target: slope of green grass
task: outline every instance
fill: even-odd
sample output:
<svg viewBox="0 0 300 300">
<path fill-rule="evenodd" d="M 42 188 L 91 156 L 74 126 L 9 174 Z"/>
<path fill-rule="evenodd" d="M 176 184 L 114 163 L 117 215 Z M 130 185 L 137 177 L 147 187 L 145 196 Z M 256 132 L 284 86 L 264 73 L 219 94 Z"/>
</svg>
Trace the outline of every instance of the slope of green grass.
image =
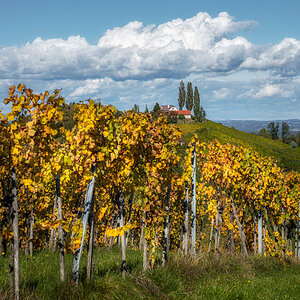
<svg viewBox="0 0 300 300">
<path fill-rule="evenodd" d="M 296 148 L 292 148 L 292 147 L 279 141 L 268 139 L 252 134 L 246 133 L 211 121 L 207 121 L 203 123 L 198 123 L 176 124 L 183 133 L 186 139 L 189 140 L 194 133 L 198 133 L 202 141 L 208 142 L 216 139 L 220 142 L 234 144 L 253 149 L 264 156 L 272 156 L 278 163 L 282 167 L 289 170 L 295 170 L 300 171 L 300 147 Z"/>
<path fill-rule="evenodd" d="M 158 265 L 146 272 L 142 272 L 142 252 L 131 250 L 127 251 L 129 273 L 123 277 L 120 271 L 120 249 L 116 247 L 111 249 L 107 248 L 97 248 L 94 256 L 95 268 L 93 279 L 88 282 L 85 277 L 86 267 L 86 259 L 84 255 L 80 272 L 80 281 L 77 286 L 71 279 L 71 266 L 73 254 L 66 255 L 66 262 L 67 280 L 62 284 L 59 279 L 59 264 L 58 253 L 42 252 L 36 254 L 31 258 L 21 255 L 21 299 L 105 299 L 292 299 L 299 299 L 300 291 L 300 266 L 290 261 L 282 261 L 269 257 L 250 256 L 245 259 L 238 255 L 234 256 L 224 254 L 217 258 L 213 255 L 201 254 L 195 259 L 184 257 L 180 254 L 170 253 L 169 261 L 165 267 Z M 8 257 L 0 257 L 0 299 L 9 299 L 8 292 Z"/>
</svg>

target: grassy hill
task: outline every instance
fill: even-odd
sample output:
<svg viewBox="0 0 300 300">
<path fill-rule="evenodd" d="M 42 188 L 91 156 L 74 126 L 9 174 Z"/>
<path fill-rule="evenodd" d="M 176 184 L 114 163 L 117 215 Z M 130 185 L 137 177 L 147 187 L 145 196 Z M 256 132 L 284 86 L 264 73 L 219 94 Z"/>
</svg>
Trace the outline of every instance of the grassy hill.
<svg viewBox="0 0 300 300">
<path fill-rule="evenodd" d="M 300 147 L 296 148 L 292 148 L 292 147 L 279 141 L 270 140 L 256 135 L 243 132 L 208 120 L 203 123 L 193 123 L 177 124 L 177 125 L 183 133 L 186 140 L 190 139 L 194 133 L 198 133 L 202 141 L 208 142 L 216 139 L 223 144 L 228 143 L 252 148 L 263 156 L 271 156 L 277 161 L 280 166 L 288 170 L 295 170 L 300 171 Z"/>
</svg>

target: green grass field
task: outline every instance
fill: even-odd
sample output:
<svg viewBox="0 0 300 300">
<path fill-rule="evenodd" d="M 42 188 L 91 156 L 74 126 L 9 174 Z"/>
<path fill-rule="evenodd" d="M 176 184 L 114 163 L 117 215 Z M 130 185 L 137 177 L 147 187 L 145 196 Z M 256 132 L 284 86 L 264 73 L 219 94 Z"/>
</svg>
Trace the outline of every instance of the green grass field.
<svg viewBox="0 0 300 300">
<path fill-rule="evenodd" d="M 37 253 L 31 258 L 21 255 L 21 299 L 153 299 L 291 299 L 299 299 L 300 291 L 300 265 L 287 261 L 281 263 L 279 259 L 251 256 L 245 259 L 239 256 L 221 255 L 218 260 L 215 256 L 201 255 L 196 260 L 184 257 L 178 254 L 172 254 L 165 268 L 158 265 L 152 270 L 142 272 L 142 254 L 138 251 L 128 250 L 128 265 L 129 273 L 123 277 L 120 271 L 120 250 L 116 247 L 112 249 L 104 248 L 95 249 L 95 270 L 93 280 L 87 283 L 85 276 L 86 260 L 85 256 L 82 262 L 80 283 L 76 286 L 70 279 L 70 273 L 73 254 L 66 255 L 66 269 L 69 277 L 64 284 L 59 282 L 59 268 L 58 253 L 43 252 Z M 0 257 L 0 299 L 8 299 L 8 257 Z"/>
<path fill-rule="evenodd" d="M 253 134 L 249 134 L 211 121 L 207 121 L 202 123 L 196 123 L 176 124 L 183 133 L 185 138 L 189 140 L 195 132 L 199 134 L 201 140 L 208 142 L 217 139 L 219 142 L 233 144 L 251 148 L 264 156 L 271 156 L 277 161 L 280 166 L 288 170 L 295 170 L 300 171 L 300 147 L 296 148 L 293 148 L 289 145 L 282 143 L 282 142 L 264 138 Z"/>
</svg>

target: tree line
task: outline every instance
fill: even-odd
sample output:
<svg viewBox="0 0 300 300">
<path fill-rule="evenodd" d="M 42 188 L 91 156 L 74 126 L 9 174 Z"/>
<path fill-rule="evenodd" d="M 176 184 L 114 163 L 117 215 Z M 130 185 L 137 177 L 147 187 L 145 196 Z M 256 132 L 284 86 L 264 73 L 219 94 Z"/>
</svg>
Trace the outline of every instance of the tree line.
<svg viewBox="0 0 300 300">
<path fill-rule="evenodd" d="M 267 130 L 266 128 L 262 128 L 259 132 L 258 134 L 263 137 L 268 138 L 273 140 L 277 140 L 281 139 L 282 142 L 287 144 L 291 144 L 295 146 L 295 147 L 300 145 L 300 132 L 296 135 L 290 133 L 290 127 L 287 122 L 282 121 L 280 125 L 279 122 L 270 122 L 267 126 Z"/>
</svg>

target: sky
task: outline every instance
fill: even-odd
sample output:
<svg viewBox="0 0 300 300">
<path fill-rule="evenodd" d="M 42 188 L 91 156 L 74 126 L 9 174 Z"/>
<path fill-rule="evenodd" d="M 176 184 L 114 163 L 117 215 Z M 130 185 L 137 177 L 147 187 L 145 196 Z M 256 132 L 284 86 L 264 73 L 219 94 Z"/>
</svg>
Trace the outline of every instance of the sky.
<svg viewBox="0 0 300 300">
<path fill-rule="evenodd" d="M 67 103 L 90 99 L 101 99 L 102 103 L 115 105 L 120 111 L 130 109 L 137 103 L 143 112 L 146 104 L 151 111 L 155 103 L 177 105 L 179 81 L 190 82 L 198 88 L 202 105 L 206 111 L 208 119 L 214 120 L 231 119 L 282 120 L 300 118 L 300 0 L 262 0 L 258 1 L 234 0 L 185 1 L 171 0 L 150 1 L 122 0 L 103 1 L 99 0 L 72 1 L 66 0 L 16 0 L 0 2 L 0 98 L 5 99 L 11 84 L 23 83 L 37 92 L 60 90 Z M 0 108 L 5 114 L 8 110 L 1 100 Z"/>
</svg>

